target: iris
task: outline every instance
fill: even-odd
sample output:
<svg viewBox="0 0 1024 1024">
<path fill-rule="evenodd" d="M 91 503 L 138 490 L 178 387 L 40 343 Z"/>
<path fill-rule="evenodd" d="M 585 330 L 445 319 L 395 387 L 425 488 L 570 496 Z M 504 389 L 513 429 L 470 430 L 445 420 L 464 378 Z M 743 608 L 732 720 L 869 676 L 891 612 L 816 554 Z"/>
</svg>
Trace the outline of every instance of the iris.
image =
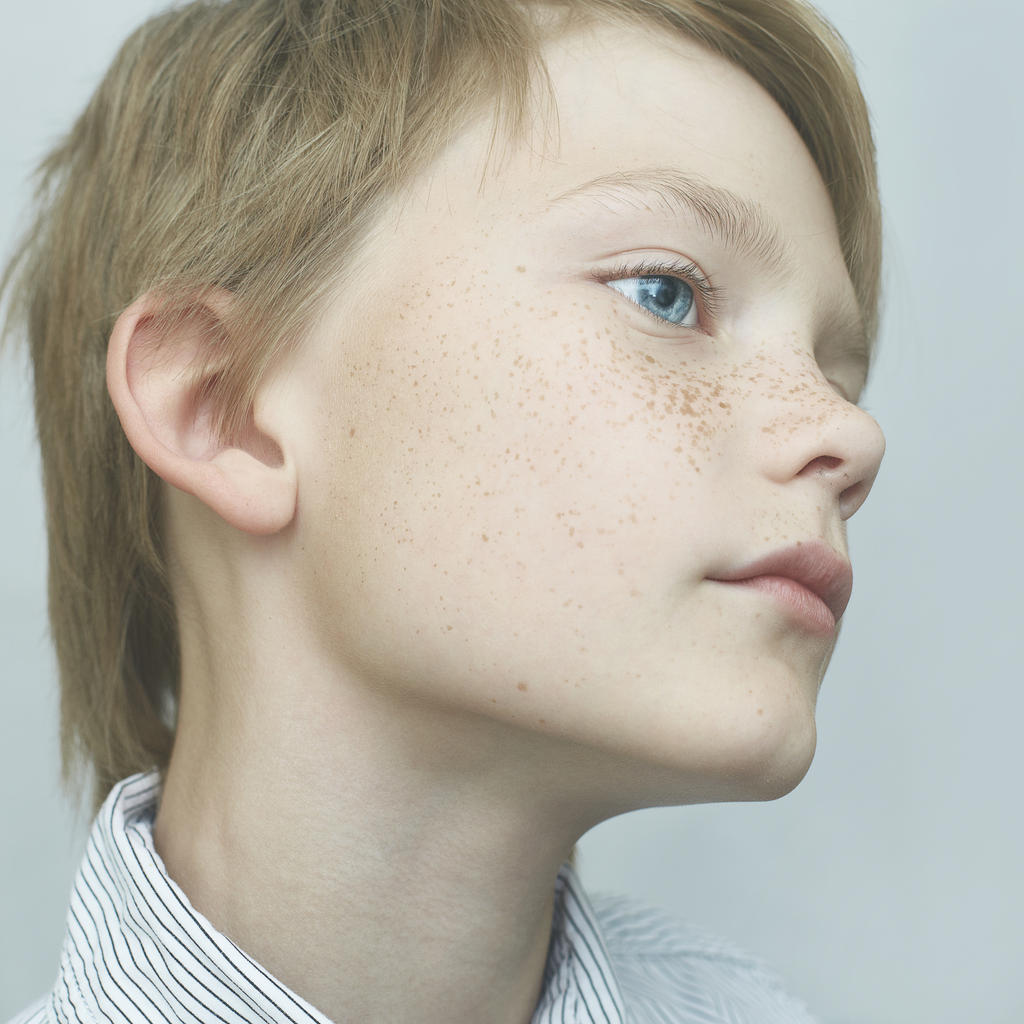
<svg viewBox="0 0 1024 1024">
<path fill-rule="evenodd" d="M 672 275 L 629 277 L 607 283 L 639 306 L 665 321 L 686 327 L 685 321 L 694 306 L 694 291 L 685 281 Z"/>
</svg>

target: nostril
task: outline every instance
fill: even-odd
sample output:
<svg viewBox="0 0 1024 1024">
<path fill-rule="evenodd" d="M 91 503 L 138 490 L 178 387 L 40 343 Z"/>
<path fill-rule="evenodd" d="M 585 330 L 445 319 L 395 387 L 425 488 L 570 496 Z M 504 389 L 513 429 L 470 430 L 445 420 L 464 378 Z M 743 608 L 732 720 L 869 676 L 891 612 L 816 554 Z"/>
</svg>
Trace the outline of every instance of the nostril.
<svg viewBox="0 0 1024 1024">
<path fill-rule="evenodd" d="M 821 474 L 830 473 L 842 466 L 843 460 L 837 457 L 825 456 L 818 456 L 810 461 L 804 468 L 803 472 L 811 474 Z"/>
</svg>

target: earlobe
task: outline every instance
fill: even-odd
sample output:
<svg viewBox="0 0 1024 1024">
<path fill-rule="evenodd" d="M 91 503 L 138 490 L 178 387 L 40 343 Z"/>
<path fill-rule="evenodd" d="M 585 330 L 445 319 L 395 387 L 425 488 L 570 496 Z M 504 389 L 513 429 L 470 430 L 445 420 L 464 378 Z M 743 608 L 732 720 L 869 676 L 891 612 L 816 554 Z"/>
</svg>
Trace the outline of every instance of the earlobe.
<svg viewBox="0 0 1024 1024">
<path fill-rule="evenodd" d="M 232 298 L 227 292 L 215 291 L 204 296 L 192 315 L 177 322 L 170 332 L 158 337 L 154 325 L 161 310 L 160 300 L 150 292 L 138 299 L 117 318 L 108 345 L 106 375 L 108 391 L 129 443 L 142 460 L 167 483 L 199 499 L 232 526 L 247 533 L 265 535 L 279 532 L 293 520 L 296 508 L 297 481 L 293 462 L 286 456 L 287 447 L 281 423 L 258 422 L 253 410 L 243 437 L 226 443 L 217 433 L 215 411 L 210 408 L 204 381 L 195 371 L 202 362 L 211 333 L 210 324 L 219 321 Z"/>
</svg>

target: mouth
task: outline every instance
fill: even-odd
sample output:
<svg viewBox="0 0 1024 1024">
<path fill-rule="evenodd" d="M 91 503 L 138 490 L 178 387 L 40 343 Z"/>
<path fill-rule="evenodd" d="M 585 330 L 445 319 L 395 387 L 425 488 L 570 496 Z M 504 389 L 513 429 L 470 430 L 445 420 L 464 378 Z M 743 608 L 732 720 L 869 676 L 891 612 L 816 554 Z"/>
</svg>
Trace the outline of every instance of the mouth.
<svg viewBox="0 0 1024 1024">
<path fill-rule="evenodd" d="M 849 562 L 822 542 L 814 541 L 795 545 L 769 554 L 747 564 L 707 577 L 712 582 L 740 585 L 762 591 L 779 600 L 813 633 L 833 634 L 849 602 L 852 591 L 852 570 Z"/>
</svg>

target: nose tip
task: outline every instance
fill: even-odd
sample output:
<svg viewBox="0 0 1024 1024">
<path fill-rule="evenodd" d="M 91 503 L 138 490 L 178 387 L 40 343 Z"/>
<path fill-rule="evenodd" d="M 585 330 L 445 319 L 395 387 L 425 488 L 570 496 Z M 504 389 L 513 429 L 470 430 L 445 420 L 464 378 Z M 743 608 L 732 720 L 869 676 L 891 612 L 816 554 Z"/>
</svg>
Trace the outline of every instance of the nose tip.
<svg viewBox="0 0 1024 1024">
<path fill-rule="evenodd" d="M 886 445 L 885 436 L 878 422 L 868 413 L 856 406 L 851 406 L 860 422 L 862 452 L 859 456 L 860 466 L 860 479 L 842 490 L 839 500 L 841 517 L 844 521 L 850 518 L 864 503 L 877 477 L 884 456 Z"/>
<path fill-rule="evenodd" d="M 879 425 L 868 413 L 856 406 L 847 405 L 844 416 L 831 440 L 821 442 L 821 446 L 835 454 L 817 454 L 805 464 L 800 475 L 819 477 L 837 494 L 840 516 L 843 521 L 852 517 L 864 503 L 876 479 L 885 450 L 885 438 Z"/>
<path fill-rule="evenodd" d="M 798 442 L 797 453 L 804 444 L 803 458 L 797 455 L 797 476 L 818 479 L 835 495 L 842 520 L 847 520 L 863 505 L 876 478 L 885 450 L 885 438 L 878 423 L 863 409 L 843 401 L 832 416 L 826 430 L 811 431 L 805 435 L 803 445 Z"/>
</svg>

